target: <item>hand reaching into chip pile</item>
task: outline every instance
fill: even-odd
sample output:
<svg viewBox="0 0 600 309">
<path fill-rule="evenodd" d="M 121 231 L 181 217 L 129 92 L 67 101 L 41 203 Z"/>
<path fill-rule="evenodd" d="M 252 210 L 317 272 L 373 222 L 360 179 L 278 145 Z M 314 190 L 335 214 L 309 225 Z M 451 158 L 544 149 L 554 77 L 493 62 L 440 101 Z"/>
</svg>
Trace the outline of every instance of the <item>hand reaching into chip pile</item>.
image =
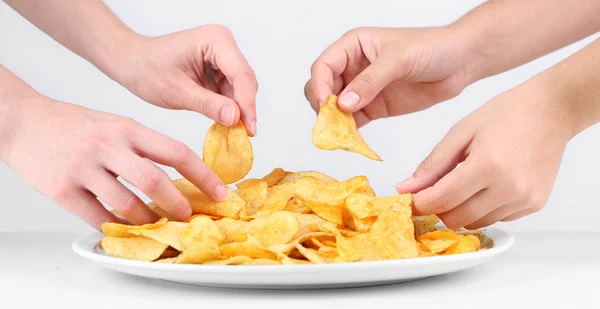
<svg viewBox="0 0 600 309">
<path fill-rule="evenodd" d="M 41 95 L 0 65 L 0 135 L 2 142 L 0 146 L 0 159 L 21 176 L 33 188 L 56 201 L 60 206 L 76 215 L 98 230 L 103 222 L 119 220 L 101 205 L 97 198 L 103 201 L 120 213 L 131 223 L 138 224 L 153 222 L 160 217 L 115 178 L 120 177 L 139 189 L 154 201 L 161 204 L 162 210 L 181 220 L 191 216 L 190 204 L 171 182 L 167 174 L 152 162 L 173 167 L 214 199 L 221 200 L 227 198 L 227 190 L 222 181 L 187 146 L 124 117 L 91 110 L 75 105 L 56 101 Z"/>
<path fill-rule="evenodd" d="M 339 108 L 354 115 L 359 128 L 372 120 L 415 112 L 456 96 L 468 85 L 525 63 L 600 30 L 600 21 L 597 17 L 600 2 L 592 0 L 581 1 L 577 7 L 561 1 L 544 1 L 492 0 L 483 4 L 448 26 L 418 29 L 360 28 L 348 32 L 320 55 L 311 68 L 311 78 L 305 86 L 305 95 L 317 112 L 330 94 L 339 95 Z M 397 186 L 398 192 L 415 192 L 415 213 L 420 214 L 437 214 L 448 227 L 480 228 L 502 220 L 514 220 L 542 208 L 550 194 L 566 143 L 584 127 L 573 128 L 573 119 L 581 119 L 580 111 L 588 112 L 586 125 L 595 123 L 600 106 L 576 106 L 581 99 L 574 98 L 574 89 L 586 89 L 577 95 L 594 100 L 592 82 L 597 80 L 588 67 L 597 63 L 592 54 L 598 48 L 590 45 L 585 51 L 574 56 L 563 65 L 495 98 L 457 124 L 423 162 L 411 177 Z M 572 82 L 562 81 L 558 72 L 567 73 Z M 557 87 L 572 97 L 548 88 Z"/>
<path fill-rule="evenodd" d="M 231 32 L 225 26 L 207 25 L 156 37 L 143 36 L 134 32 L 121 22 L 101 0 L 83 1 L 71 1 L 53 0 L 40 2 L 35 0 L 5 0 L 5 2 L 27 19 L 58 42 L 90 62 L 110 77 L 147 102 L 165 108 L 200 112 L 215 121 L 227 126 L 235 125 L 241 119 L 250 136 L 256 135 L 256 119 L 255 98 L 258 86 L 254 72 L 240 51 Z"/>
</svg>

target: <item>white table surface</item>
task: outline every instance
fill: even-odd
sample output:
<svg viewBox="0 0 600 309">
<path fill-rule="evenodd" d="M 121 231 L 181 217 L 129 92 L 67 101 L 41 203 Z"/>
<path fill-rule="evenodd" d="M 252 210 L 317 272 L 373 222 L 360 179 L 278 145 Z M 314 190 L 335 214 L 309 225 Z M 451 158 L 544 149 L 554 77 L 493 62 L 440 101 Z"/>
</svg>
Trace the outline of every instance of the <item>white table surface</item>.
<svg viewBox="0 0 600 309">
<path fill-rule="evenodd" d="M 600 233 L 573 232 L 515 233 L 515 244 L 509 251 L 485 264 L 465 271 L 401 284 L 364 288 L 308 291 L 267 291 L 209 288 L 183 285 L 136 277 L 108 270 L 76 255 L 71 248 L 72 241 L 83 234 L 56 234 L 0 232 L 0 308 L 27 308 L 31 305 L 52 308 L 59 305 L 63 308 L 224 308 L 308 308 L 520 308 L 524 307 L 543 308 L 553 306 L 575 308 L 600 308 L 600 284 L 597 280 L 600 275 Z"/>
</svg>

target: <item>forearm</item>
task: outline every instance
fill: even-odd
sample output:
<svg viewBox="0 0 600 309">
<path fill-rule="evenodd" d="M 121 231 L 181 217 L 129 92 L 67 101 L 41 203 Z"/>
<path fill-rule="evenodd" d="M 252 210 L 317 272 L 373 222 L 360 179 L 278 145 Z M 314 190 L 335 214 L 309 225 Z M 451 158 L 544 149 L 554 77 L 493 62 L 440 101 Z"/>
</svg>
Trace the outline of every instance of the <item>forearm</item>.
<svg viewBox="0 0 600 309">
<path fill-rule="evenodd" d="M 43 96 L 36 91 L 22 80 L 0 64 L 0 162 L 4 159 L 7 152 L 25 114 L 26 105 L 43 97 Z"/>
<path fill-rule="evenodd" d="M 579 0 L 575 1 L 555 0 L 491 0 L 476 8 L 448 27 L 454 31 L 458 37 L 464 38 L 473 47 L 470 62 L 471 82 L 498 74 L 528 62 L 592 34 L 600 30 L 600 0 Z"/>
<path fill-rule="evenodd" d="M 126 54 L 138 35 L 127 27 L 101 0 L 66 1 L 62 0 L 4 0 L 7 4 L 37 27 L 62 45 L 90 62 L 113 79 L 118 79 L 118 69 L 122 64 L 118 62 L 123 60 L 122 55 Z"/>
<path fill-rule="evenodd" d="M 539 86 L 545 94 L 545 100 L 557 114 L 562 115 L 559 120 L 565 122 L 570 131 L 570 136 L 574 136 L 589 127 L 600 122 L 600 81 L 600 38 L 573 55 L 531 79 L 528 83 Z"/>
</svg>

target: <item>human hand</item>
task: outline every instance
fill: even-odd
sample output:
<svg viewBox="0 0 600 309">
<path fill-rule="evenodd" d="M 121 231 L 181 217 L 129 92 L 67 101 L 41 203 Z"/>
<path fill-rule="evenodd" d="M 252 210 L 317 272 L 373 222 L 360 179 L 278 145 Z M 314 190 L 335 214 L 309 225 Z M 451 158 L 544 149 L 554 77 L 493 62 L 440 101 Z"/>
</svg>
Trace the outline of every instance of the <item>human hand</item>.
<svg viewBox="0 0 600 309">
<path fill-rule="evenodd" d="M 397 185 L 398 193 L 414 192 L 415 214 L 437 214 L 447 227 L 473 229 L 488 226 L 499 221 L 511 221 L 538 211 L 545 206 L 555 180 L 565 148 L 573 133 L 566 119 L 568 112 L 554 95 L 549 94 L 548 86 L 538 82 L 530 81 L 496 97 L 456 124 L 415 171 L 413 176 Z"/>
<path fill-rule="evenodd" d="M 158 37 L 144 37 L 136 35 L 131 45 L 124 54 L 124 60 L 116 61 L 117 67 L 112 70 L 115 79 L 139 97 L 153 104 L 164 108 L 197 111 L 226 126 L 235 125 L 241 118 L 250 136 L 256 136 L 256 114 L 255 101 L 258 85 L 255 74 L 239 49 L 232 34 L 226 27 L 215 25 L 206 25 L 194 29 L 186 30 Z"/>
<path fill-rule="evenodd" d="M 150 210 L 141 199 L 119 182 L 116 178 L 120 177 L 140 190 L 176 218 L 182 220 L 191 215 L 191 207 L 186 198 L 176 189 L 168 175 L 152 162 L 173 167 L 215 201 L 227 198 L 227 190 L 220 179 L 208 168 L 200 158 L 185 145 L 139 124 L 128 118 L 87 109 L 79 106 L 55 101 L 39 96 L 16 104 L 20 108 L 18 129 L 13 130 L 8 144 L 3 145 L 0 158 L 21 176 L 31 186 L 39 192 L 50 197 L 62 207 L 79 217 L 95 228 L 100 229 L 103 222 L 120 220 L 104 208 L 97 198 L 105 202 L 134 224 L 143 224 L 155 221 L 160 217 Z"/>
<path fill-rule="evenodd" d="M 305 84 L 305 94 L 313 109 L 317 112 L 330 93 L 338 94 L 340 108 L 354 114 L 358 127 L 363 126 L 372 120 L 415 112 L 456 96 L 471 82 L 469 62 L 472 51 L 470 39 L 449 28 L 431 28 L 413 29 L 391 28 L 358 28 L 348 32 L 324 51 L 314 63 L 311 69 L 311 79 Z"/>
</svg>

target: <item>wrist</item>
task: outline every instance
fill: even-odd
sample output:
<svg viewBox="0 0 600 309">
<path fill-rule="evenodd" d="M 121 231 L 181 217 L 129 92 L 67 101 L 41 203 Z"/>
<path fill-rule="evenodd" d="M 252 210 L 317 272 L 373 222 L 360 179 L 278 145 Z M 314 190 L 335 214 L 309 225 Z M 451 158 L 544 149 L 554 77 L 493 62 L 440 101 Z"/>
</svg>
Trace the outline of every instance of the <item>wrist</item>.
<svg viewBox="0 0 600 309">
<path fill-rule="evenodd" d="M 485 37 L 478 28 L 471 25 L 464 25 L 460 20 L 445 27 L 452 38 L 454 42 L 459 42 L 462 48 L 462 52 L 461 56 L 464 64 L 464 73 L 467 78 L 465 87 L 474 83 L 490 75 L 489 72 L 490 55 L 489 50 L 486 46 Z"/>
<path fill-rule="evenodd" d="M 124 85 L 131 75 L 131 63 L 135 61 L 134 56 L 145 36 L 139 34 L 127 28 L 124 28 L 109 39 L 98 43 L 94 48 L 94 52 L 88 60 L 106 75 L 118 83 Z"/>
<path fill-rule="evenodd" d="M 4 93 L 5 95 L 0 96 L 0 161 L 6 162 L 9 155 L 15 143 L 18 134 L 21 130 L 22 124 L 24 119 L 27 114 L 26 110 L 31 103 L 46 99 L 44 96 L 34 91 L 21 93 L 17 96 Z"/>
</svg>

